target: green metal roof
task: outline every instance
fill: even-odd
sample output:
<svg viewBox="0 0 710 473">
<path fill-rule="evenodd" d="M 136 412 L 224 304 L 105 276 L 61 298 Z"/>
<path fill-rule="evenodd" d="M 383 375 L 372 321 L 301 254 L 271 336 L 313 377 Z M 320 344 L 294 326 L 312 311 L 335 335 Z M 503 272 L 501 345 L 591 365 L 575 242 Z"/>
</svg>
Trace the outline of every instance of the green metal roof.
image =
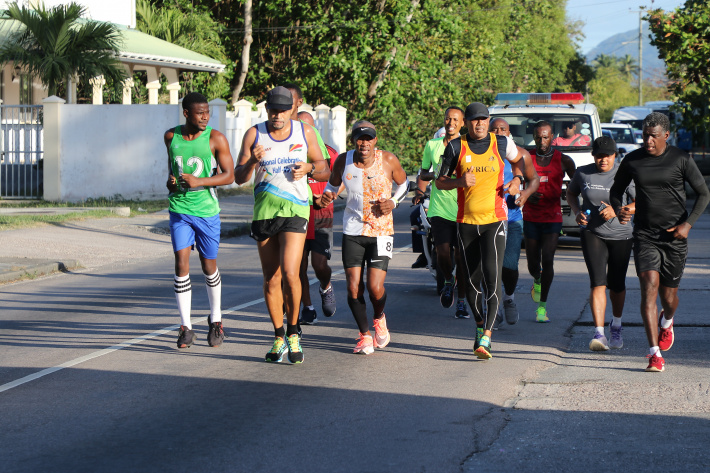
<svg viewBox="0 0 710 473">
<path fill-rule="evenodd" d="M 134 64 L 174 67 L 178 69 L 215 72 L 223 72 L 225 65 L 214 59 L 168 42 L 139 31 L 117 25 L 122 34 L 124 40 L 121 49 L 120 57 L 123 62 Z"/>
<path fill-rule="evenodd" d="M 214 59 L 168 42 L 139 31 L 120 25 L 115 25 L 123 37 L 119 57 L 122 63 L 162 67 L 171 67 L 182 70 L 205 71 L 218 73 L 224 71 L 225 65 Z M 13 32 L 19 28 L 19 24 L 14 20 L 8 20 L 0 19 L 0 42 L 4 41 Z"/>
</svg>

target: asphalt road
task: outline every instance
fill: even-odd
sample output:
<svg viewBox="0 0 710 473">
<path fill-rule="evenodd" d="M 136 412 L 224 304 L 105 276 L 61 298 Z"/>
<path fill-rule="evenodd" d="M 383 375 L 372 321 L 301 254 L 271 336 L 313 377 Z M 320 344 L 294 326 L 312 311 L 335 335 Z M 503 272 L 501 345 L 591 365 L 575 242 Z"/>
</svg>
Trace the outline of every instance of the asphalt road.
<svg viewBox="0 0 710 473">
<path fill-rule="evenodd" d="M 558 251 L 555 279 L 548 308 L 552 323 L 536 325 L 523 256 L 517 298 L 522 321 L 493 333 L 493 360 L 481 361 L 472 356 L 473 320 L 458 320 L 439 305 L 434 281 L 425 270 L 410 270 L 408 207 L 397 209 L 395 247 L 403 250 L 392 259 L 387 279 L 387 315 L 392 344 L 368 357 L 351 354 L 358 333 L 347 305 L 338 238 L 332 263 L 338 310 L 334 317 L 304 329 L 305 363 L 272 365 L 262 361 L 274 335 L 261 296 L 262 278 L 255 245 L 247 236 L 225 239 L 220 250 L 225 326 L 229 337 L 220 349 L 206 344 L 207 299 L 196 256 L 193 260 L 193 316 L 199 339 L 190 350 L 175 349 L 177 316 L 172 286 L 172 257 L 167 234 L 122 232 L 99 222 L 87 238 L 100 240 L 112 257 L 76 272 L 0 286 L 0 403 L 2 472 L 214 471 L 373 472 L 544 471 L 710 471 L 710 380 L 705 309 L 709 289 L 710 220 L 706 214 L 691 232 L 691 255 L 681 287 L 681 304 L 676 321 L 677 343 L 667 355 L 667 370 L 661 374 L 644 373 L 647 348 L 638 313 L 638 284 L 630 268 L 624 349 L 607 353 L 591 353 L 586 346 L 592 334 L 587 303 L 588 279 L 580 250 L 572 240 Z"/>
</svg>

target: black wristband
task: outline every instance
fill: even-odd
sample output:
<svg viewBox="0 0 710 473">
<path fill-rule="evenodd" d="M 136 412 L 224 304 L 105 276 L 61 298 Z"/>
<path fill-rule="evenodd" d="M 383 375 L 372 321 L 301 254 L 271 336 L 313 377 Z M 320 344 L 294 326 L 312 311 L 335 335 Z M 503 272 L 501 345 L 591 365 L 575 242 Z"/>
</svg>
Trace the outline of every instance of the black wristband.
<svg viewBox="0 0 710 473">
<path fill-rule="evenodd" d="M 307 173 L 307 177 L 313 178 L 313 174 L 315 171 L 315 164 L 311 163 L 308 163 L 312 165 L 312 169 L 311 171 Z"/>
<path fill-rule="evenodd" d="M 514 178 L 519 178 L 521 184 L 524 184 L 525 182 L 524 177 L 521 175 L 515 175 Z"/>
</svg>

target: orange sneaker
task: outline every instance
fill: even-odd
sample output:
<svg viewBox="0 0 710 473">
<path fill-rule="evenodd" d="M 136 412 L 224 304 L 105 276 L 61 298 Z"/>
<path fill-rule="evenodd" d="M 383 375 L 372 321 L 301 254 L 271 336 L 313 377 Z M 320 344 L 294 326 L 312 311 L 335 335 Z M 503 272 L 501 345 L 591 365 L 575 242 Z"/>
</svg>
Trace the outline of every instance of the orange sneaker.
<svg viewBox="0 0 710 473">
<path fill-rule="evenodd" d="M 390 340 L 390 335 L 387 326 L 386 321 L 384 313 L 380 319 L 374 319 L 374 327 L 376 332 L 374 341 L 377 348 L 384 348 L 389 344 Z"/>
<path fill-rule="evenodd" d="M 360 333 L 357 344 L 352 353 L 358 354 L 362 354 L 367 355 L 374 353 L 373 340 L 372 335 L 365 334 Z"/>
</svg>

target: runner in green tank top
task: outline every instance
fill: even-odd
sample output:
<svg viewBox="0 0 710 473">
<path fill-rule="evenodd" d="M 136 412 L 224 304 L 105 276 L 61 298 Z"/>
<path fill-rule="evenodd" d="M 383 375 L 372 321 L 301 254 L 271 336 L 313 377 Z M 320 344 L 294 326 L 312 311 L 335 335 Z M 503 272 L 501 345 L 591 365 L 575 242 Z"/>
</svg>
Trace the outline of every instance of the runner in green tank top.
<svg viewBox="0 0 710 473">
<path fill-rule="evenodd" d="M 178 348 L 188 348 L 196 339 L 191 322 L 191 283 L 189 273 L 189 257 L 192 247 L 197 248 L 205 278 L 210 307 L 208 343 L 214 347 L 221 345 L 224 338 L 221 317 L 221 280 L 216 262 L 220 233 L 219 207 L 215 190 L 216 186 L 229 184 L 234 181 L 233 161 L 226 136 L 207 125 L 210 117 L 209 105 L 205 96 L 195 92 L 185 95 L 182 104 L 186 124 L 172 128 L 163 135 L 168 154 L 168 176 L 167 187 L 169 191 L 171 239 L 175 257 L 174 290 L 181 319 L 181 324 L 177 344 Z"/>
</svg>

